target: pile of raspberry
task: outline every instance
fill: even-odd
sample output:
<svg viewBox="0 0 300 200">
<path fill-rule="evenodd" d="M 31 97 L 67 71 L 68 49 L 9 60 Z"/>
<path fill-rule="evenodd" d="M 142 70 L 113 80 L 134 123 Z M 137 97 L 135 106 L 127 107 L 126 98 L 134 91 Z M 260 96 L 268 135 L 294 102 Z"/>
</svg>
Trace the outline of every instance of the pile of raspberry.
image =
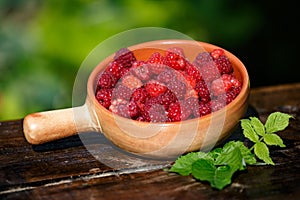
<svg viewBox="0 0 300 200">
<path fill-rule="evenodd" d="M 113 113 L 117 114 L 124 117 L 140 121 L 151 122 L 175 122 L 204 116 L 212 112 L 219 110 L 234 100 L 241 90 L 242 83 L 234 76 L 232 64 L 223 49 L 215 49 L 210 52 L 202 52 L 198 54 L 194 61 L 191 62 L 186 58 L 182 49 L 178 47 L 174 47 L 167 50 L 163 53 L 157 52 L 153 53 L 147 60 L 137 60 L 133 52 L 126 48 L 120 49 L 106 68 L 98 77 L 95 95 L 99 103 Z"/>
</svg>

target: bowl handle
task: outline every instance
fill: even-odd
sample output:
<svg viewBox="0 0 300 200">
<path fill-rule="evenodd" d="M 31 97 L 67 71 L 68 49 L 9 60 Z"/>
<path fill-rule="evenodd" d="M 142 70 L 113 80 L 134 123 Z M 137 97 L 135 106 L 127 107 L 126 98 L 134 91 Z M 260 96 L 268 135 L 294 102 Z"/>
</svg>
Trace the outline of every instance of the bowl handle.
<svg viewBox="0 0 300 200">
<path fill-rule="evenodd" d="M 33 113 L 28 115 L 24 118 L 23 125 L 23 129 L 25 137 L 28 142 L 32 144 L 40 144 L 71 136 L 76 134 L 80 132 L 94 131 L 98 131 L 98 129 L 92 121 L 86 105 L 76 107 L 63 109 L 41 112 Z M 76 116 L 74 115 L 76 112 Z"/>
</svg>

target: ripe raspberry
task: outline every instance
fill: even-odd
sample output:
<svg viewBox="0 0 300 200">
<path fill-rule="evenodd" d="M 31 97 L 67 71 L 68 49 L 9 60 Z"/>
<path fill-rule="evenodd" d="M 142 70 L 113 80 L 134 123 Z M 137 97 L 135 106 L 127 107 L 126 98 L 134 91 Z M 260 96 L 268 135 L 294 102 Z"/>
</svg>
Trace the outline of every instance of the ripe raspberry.
<svg viewBox="0 0 300 200">
<path fill-rule="evenodd" d="M 199 69 L 192 64 L 188 62 L 187 63 L 186 67 L 184 71 L 187 76 L 190 77 L 196 81 L 194 82 L 198 82 L 198 81 L 202 80 L 201 74 Z"/>
<path fill-rule="evenodd" d="M 212 92 L 215 95 L 213 96 L 217 96 L 227 92 L 230 90 L 231 90 L 234 88 L 241 88 L 241 82 L 237 79 L 231 74 L 223 74 L 220 78 L 213 81 L 211 86 Z"/>
<path fill-rule="evenodd" d="M 212 111 L 211 106 L 211 102 L 206 102 L 208 103 L 203 102 L 199 102 L 198 110 L 194 110 L 194 113 L 193 113 L 195 117 L 199 117 L 204 116 L 211 113 Z"/>
<path fill-rule="evenodd" d="M 135 60 L 136 62 L 136 59 L 133 53 L 133 52 L 126 48 L 121 48 L 123 49 L 118 50 L 115 55 L 114 57 L 114 61 L 115 61 L 120 64 L 124 67 L 131 67 L 132 64 Z"/>
<path fill-rule="evenodd" d="M 114 79 L 119 79 L 124 73 L 124 67 L 122 65 L 115 61 L 111 62 L 110 62 L 107 67 L 105 71 L 106 72 L 107 72 L 114 76 L 116 78 Z"/>
<path fill-rule="evenodd" d="M 151 97 L 155 97 L 159 96 L 159 95 L 164 93 L 167 89 L 167 87 L 161 83 L 160 83 L 156 81 L 150 81 L 144 86 L 147 92 Z"/>
<path fill-rule="evenodd" d="M 142 86 L 143 85 L 140 79 L 139 80 L 136 76 L 132 75 L 127 75 L 123 77 L 122 78 L 122 84 L 132 90 L 136 88 L 138 88 Z"/>
<path fill-rule="evenodd" d="M 98 81 L 97 86 L 101 88 L 113 88 L 115 85 L 117 81 L 117 79 L 112 75 L 108 72 L 103 72 L 100 76 L 99 80 Z"/>
<path fill-rule="evenodd" d="M 168 116 L 172 122 L 179 121 L 181 121 L 182 116 L 181 107 L 180 103 L 178 102 L 173 102 L 175 103 L 171 103 L 169 107 L 167 112 Z"/>
<path fill-rule="evenodd" d="M 139 113 L 139 109 L 135 102 L 129 102 L 125 100 L 121 99 L 114 99 L 109 108 L 109 110 L 115 114 L 117 114 L 124 117 L 129 118 L 133 118 L 137 117 Z"/>
<path fill-rule="evenodd" d="M 164 62 L 165 58 L 158 52 L 154 52 L 156 53 L 153 53 L 150 57 L 147 62 L 149 64 L 149 68 L 152 73 L 155 74 L 159 74 L 164 71 L 165 67 Z"/>
<path fill-rule="evenodd" d="M 175 76 L 176 72 L 175 70 L 168 67 L 166 67 L 166 69 L 164 71 L 157 75 L 156 80 L 162 83 L 166 84 L 170 82 Z"/>
<path fill-rule="evenodd" d="M 220 75 L 219 71 L 214 62 L 208 62 L 200 68 L 201 77 L 207 82 L 210 82 L 220 77 Z"/>
<path fill-rule="evenodd" d="M 184 69 L 186 66 L 186 61 L 183 54 L 182 50 L 181 50 L 178 48 L 173 48 L 168 50 L 167 49 L 165 57 L 164 64 L 174 69 L 179 70 L 184 70 Z"/>
<path fill-rule="evenodd" d="M 142 117 L 145 121 L 152 122 L 164 122 L 168 121 L 167 117 L 167 113 L 163 105 L 161 105 L 158 103 L 156 98 L 151 98 L 147 100 L 145 104 L 144 109 L 142 113 Z"/>
<path fill-rule="evenodd" d="M 218 111 L 219 110 L 224 107 L 225 107 L 226 103 L 226 99 L 224 99 L 224 96 L 220 95 L 218 98 L 211 101 L 211 108 L 212 112 Z"/>
<path fill-rule="evenodd" d="M 198 54 L 193 62 L 193 63 L 196 67 L 200 68 L 204 65 L 209 62 L 212 62 L 213 60 L 213 59 L 210 54 L 210 53 L 207 52 L 203 52 Z"/>
<path fill-rule="evenodd" d="M 149 69 L 149 68 L 148 64 L 144 61 L 136 61 L 134 62 L 133 62 L 132 66 L 131 71 L 134 75 L 142 81 L 146 81 L 150 79 L 151 73 Z"/>
<path fill-rule="evenodd" d="M 185 83 L 175 78 L 174 78 L 167 84 L 167 88 L 173 92 L 175 94 L 178 99 L 184 99 L 187 91 L 187 88 Z"/>
<path fill-rule="evenodd" d="M 144 104 L 146 101 L 148 97 L 149 99 L 149 95 L 144 87 L 140 87 L 140 88 L 135 89 L 132 94 L 130 100 L 130 101 L 134 101 L 138 106 L 141 110 L 144 110 Z"/>
<path fill-rule="evenodd" d="M 209 54 L 214 58 L 212 59 L 217 59 L 221 56 L 224 55 L 224 50 L 220 49 L 215 49 Z"/>
<path fill-rule="evenodd" d="M 174 102 L 178 101 L 177 97 L 176 96 L 171 90 L 167 89 L 166 92 L 158 96 L 158 103 L 164 106 L 166 110 L 167 108 L 168 110 L 169 105 Z"/>
<path fill-rule="evenodd" d="M 96 91 L 96 98 L 100 104 L 106 108 L 109 108 L 110 104 L 111 106 L 112 93 L 112 89 L 100 89 Z"/>
<path fill-rule="evenodd" d="M 233 72 L 233 68 L 231 63 L 228 57 L 224 55 L 219 56 L 216 60 L 215 58 L 215 61 L 216 65 L 221 75 L 222 74 L 229 74 Z"/>
<path fill-rule="evenodd" d="M 131 89 L 121 84 L 119 84 L 113 89 L 112 98 L 115 99 L 122 99 L 128 101 L 129 101 L 130 97 L 131 97 L 132 91 Z"/>
<path fill-rule="evenodd" d="M 199 109 L 198 99 L 193 97 L 191 97 L 189 98 L 184 100 L 180 102 L 182 113 L 181 111 L 182 116 L 182 120 L 187 120 L 185 119 L 191 118 L 194 112 Z"/>
<path fill-rule="evenodd" d="M 198 92 L 198 94 L 200 101 L 205 103 L 210 101 L 211 100 L 210 93 L 210 92 L 206 83 L 203 79 L 202 81 L 197 82 L 196 86 L 195 87 L 196 92 Z"/>
</svg>

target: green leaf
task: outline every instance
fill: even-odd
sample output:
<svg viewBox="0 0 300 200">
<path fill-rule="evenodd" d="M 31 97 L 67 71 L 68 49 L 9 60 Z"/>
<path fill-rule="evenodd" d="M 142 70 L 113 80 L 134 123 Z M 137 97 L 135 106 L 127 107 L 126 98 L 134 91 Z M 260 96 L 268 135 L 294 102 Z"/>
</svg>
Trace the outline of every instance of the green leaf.
<svg viewBox="0 0 300 200">
<path fill-rule="evenodd" d="M 265 128 L 261 121 L 256 117 L 250 117 L 250 121 L 252 126 L 257 134 L 261 136 L 264 136 L 265 134 Z"/>
<path fill-rule="evenodd" d="M 218 165 L 228 165 L 232 168 L 241 170 L 244 169 L 243 161 L 243 157 L 239 148 L 240 147 L 237 147 L 234 141 L 231 141 L 224 145 L 222 153 L 216 158 L 215 164 Z"/>
<path fill-rule="evenodd" d="M 244 136 L 249 139 L 253 142 L 255 142 L 255 143 L 259 141 L 259 138 L 257 134 L 251 124 L 251 121 L 248 119 L 242 119 L 241 122 L 241 128 L 242 126 Z"/>
<path fill-rule="evenodd" d="M 192 167 L 192 175 L 197 179 L 203 181 L 208 181 L 211 185 L 211 186 L 220 190 L 224 188 L 227 185 L 231 183 L 231 179 L 233 174 L 235 173 L 236 169 L 233 169 L 229 166 L 228 165 L 216 167 L 213 162 L 214 161 L 204 159 L 200 159 L 195 162 L 194 163 Z"/>
<path fill-rule="evenodd" d="M 257 162 L 254 154 L 250 152 L 252 151 L 247 147 L 240 141 L 238 141 L 234 143 L 237 145 L 235 146 L 239 147 L 240 151 L 245 162 L 246 163 L 252 165 L 256 163 Z"/>
<path fill-rule="evenodd" d="M 268 145 L 277 145 L 281 147 L 285 147 L 285 146 L 281 138 L 276 134 L 266 134 L 263 139 L 264 139 L 264 142 Z"/>
<path fill-rule="evenodd" d="M 271 114 L 270 114 L 268 118 L 267 119 L 265 126 L 267 134 L 268 133 L 272 133 L 284 130 L 288 125 L 289 123 L 289 119 L 294 117 L 291 117 L 293 116 L 283 113 L 279 112 L 275 112 Z"/>
<path fill-rule="evenodd" d="M 266 144 L 262 142 L 258 142 L 254 144 L 254 152 L 257 157 L 262 160 L 267 164 L 275 165 L 274 164 L 274 163 L 270 157 L 269 154 L 269 150 Z"/>
<path fill-rule="evenodd" d="M 181 175 L 185 176 L 189 175 L 192 171 L 192 164 L 198 159 L 206 156 L 206 153 L 202 152 L 192 152 L 185 155 L 179 157 L 172 166 L 169 171 L 171 172 L 175 172 L 180 174 Z"/>
</svg>

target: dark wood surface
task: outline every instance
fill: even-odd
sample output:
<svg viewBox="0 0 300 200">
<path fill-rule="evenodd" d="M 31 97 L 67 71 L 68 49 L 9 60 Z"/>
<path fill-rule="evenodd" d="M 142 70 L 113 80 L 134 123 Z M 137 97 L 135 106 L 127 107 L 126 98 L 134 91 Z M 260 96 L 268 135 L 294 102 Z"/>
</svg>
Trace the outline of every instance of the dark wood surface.
<svg viewBox="0 0 300 200">
<path fill-rule="evenodd" d="M 189 176 L 184 177 L 173 173 L 169 173 L 164 170 L 171 164 L 167 161 L 144 160 L 137 157 L 132 157 L 112 146 L 99 134 L 93 133 L 86 133 L 83 143 L 80 136 L 74 136 L 58 141 L 42 145 L 34 146 L 27 143 L 23 135 L 22 126 L 22 120 L 6 121 L 0 122 L 0 199 L 61 199 L 65 200 L 76 199 L 200 199 L 300 199 L 300 84 L 272 86 L 262 88 L 255 88 L 251 90 L 250 99 L 249 115 L 257 115 L 264 121 L 270 112 L 279 111 L 294 115 L 295 119 L 291 120 L 289 126 L 286 130 L 279 133 L 287 148 L 272 147 L 271 156 L 276 166 L 248 166 L 247 170 L 236 174 L 231 185 L 220 191 L 211 188 L 207 183 L 199 182 Z M 238 138 L 241 131 L 237 130 L 234 134 Z"/>
</svg>

